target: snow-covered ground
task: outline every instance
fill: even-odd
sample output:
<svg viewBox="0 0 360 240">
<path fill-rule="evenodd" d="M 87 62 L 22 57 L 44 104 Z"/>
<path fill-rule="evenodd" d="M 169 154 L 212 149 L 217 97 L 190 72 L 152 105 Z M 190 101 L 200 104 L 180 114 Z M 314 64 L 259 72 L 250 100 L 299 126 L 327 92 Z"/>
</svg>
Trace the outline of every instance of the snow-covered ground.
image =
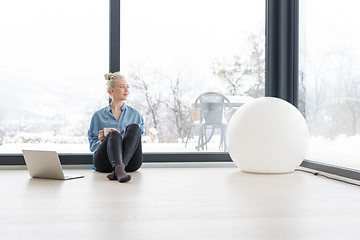
<svg viewBox="0 0 360 240">
<path fill-rule="evenodd" d="M 74 143 L 63 143 L 62 144 L 60 140 L 56 141 L 59 143 L 50 142 L 36 143 L 25 143 L 17 142 L 7 143 L 0 146 L 0 154 L 8 154 L 21 153 L 21 149 L 47 150 L 55 150 L 61 153 L 90 153 L 89 149 L 89 145 L 85 138 L 83 139 L 77 139 L 85 143 L 75 143 L 75 138 L 73 138 Z M 197 138 L 195 139 L 189 139 L 187 146 L 185 148 L 185 143 L 142 143 L 143 152 L 195 152 L 197 145 Z M 204 150 L 200 149 L 200 152 L 221 152 L 224 150 L 219 149 L 220 135 L 214 135 L 211 141 Z"/>
<path fill-rule="evenodd" d="M 340 136 L 333 140 L 326 139 L 321 137 L 314 137 L 310 139 L 308 152 L 305 158 L 309 160 L 317 161 L 329 164 L 338 165 L 343 167 L 352 168 L 360 170 L 360 134 L 355 136 Z"/>
<path fill-rule="evenodd" d="M 356 169 L 360 169 L 360 135 L 355 136 L 341 136 L 333 140 L 320 137 L 312 137 L 310 140 L 309 149 L 305 159 Z M 0 154 L 4 154 L 21 153 L 22 148 L 23 149 L 54 150 L 58 151 L 60 153 L 90 153 L 88 144 L 85 139 L 83 143 L 62 144 L 59 140 L 59 143 L 48 142 L 44 143 L 8 143 L 0 146 Z M 190 139 L 185 149 L 185 143 L 143 143 L 143 152 L 196 152 L 197 140 L 195 139 Z M 219 136 L 216 135 L 208 145 L 208 149 L 200 150 L 200 152 L 222 152 L 222 149 L 219 149 Z"/>
</svg>

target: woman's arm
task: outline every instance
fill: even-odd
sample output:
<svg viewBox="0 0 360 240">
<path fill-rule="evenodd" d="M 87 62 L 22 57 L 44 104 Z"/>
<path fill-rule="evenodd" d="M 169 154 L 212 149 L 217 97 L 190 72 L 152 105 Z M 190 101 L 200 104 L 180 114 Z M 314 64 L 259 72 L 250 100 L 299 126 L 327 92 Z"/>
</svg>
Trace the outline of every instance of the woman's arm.
<svg viewBox="0 0 360 240">
<path fill-rule="evenodd" d="M 141 135 L 145 134 L 144 133 L 143 129 L 144 125 L 144 121 L 142 116 L 140 114 L 139 124 L 138 124 L 141 130 Z"/>
<path fill-rule="evenodd" d="M 95 130 L 95 123 L 94 116 L 93 116 L 91 121 L 89 130 L 88 131 L 88 139 L 90 146 L 90 150 L 91 152 L 95 152 L 98 148 L 100 144 L 101 143 L 99 138 L 100 134 L 100 130 L 99 132 L 96 128 Z"/>
</svg>

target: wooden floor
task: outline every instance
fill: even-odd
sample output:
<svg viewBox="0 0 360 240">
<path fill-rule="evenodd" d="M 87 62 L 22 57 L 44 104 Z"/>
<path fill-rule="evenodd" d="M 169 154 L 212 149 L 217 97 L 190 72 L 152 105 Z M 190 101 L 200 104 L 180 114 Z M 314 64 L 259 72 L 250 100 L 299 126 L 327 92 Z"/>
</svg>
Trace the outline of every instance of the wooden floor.
<svg viewBox="0 0 360 240">
<path fill-rule="evenodd" d="M 301 172 L 295 172 L 290 174 L 268 175 L 244 173 L 233 167 L 184 168 L 180 167 L 175 168 L 145 167 L 132 174 L 133 180 L 125 184 L 107 180 L 104 174 L 88 169 L 64 169 L 67 174 L 85 174 L 85 178 L 66 181 L 35 179 L 30 178 L 26 170 L 0 170 L 0 240 L 48 239 L 102 239 L 106 240 L 161 239 L 169 240 L 176 239 L 205 239 L 322 239 L 360 239 L 360 187 Z"/>
</svg>

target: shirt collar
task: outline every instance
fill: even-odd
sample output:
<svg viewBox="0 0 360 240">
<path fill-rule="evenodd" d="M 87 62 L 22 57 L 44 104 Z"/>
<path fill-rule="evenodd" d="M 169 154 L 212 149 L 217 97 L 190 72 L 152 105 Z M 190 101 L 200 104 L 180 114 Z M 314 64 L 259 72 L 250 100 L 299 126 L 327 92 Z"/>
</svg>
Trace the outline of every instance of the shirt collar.
<svg viewBox="0 0 360 240">
<path fill-rule="evenodd" d="M 112 110 L 110 106 L 110 104 L 105 108 L 106 112 L 110 113 L 108 112 L 112 112 Z M 123 111 L 127 109 L 127 106 L 124 102 L 121 108 L 122 112 Z"/>
<path fill-rule="evenodd" d="M 124 103 L 126 102 L 124 102 L 121 108 L 122 111 L 125 111 L 127 109 L 127 105 Z"/>
</svg>

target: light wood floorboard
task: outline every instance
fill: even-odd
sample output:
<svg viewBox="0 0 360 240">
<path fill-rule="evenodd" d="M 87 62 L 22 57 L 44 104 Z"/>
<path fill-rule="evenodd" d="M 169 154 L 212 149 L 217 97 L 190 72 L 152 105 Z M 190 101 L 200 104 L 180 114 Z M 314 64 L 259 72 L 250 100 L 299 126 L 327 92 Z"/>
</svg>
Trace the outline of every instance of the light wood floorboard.
<svg viewBox="0 0 360 240">
<path fill-rule="evenodd" d="M 198 168 L 143 168 L 132 174 L 132 180 L 125 184 L 107 180 L 105 174 L 88 169 L 64 169 L 69 175 L 84 174 L 86 178 L 64 181 L 37 179 L 30 178 L 26 170 L 0 170 L 0 239 L 6 240 L 53 239 L 125 239 L 129 240 L 138 239 L 197 239 L 360 239 L 360 187 L 301 172 L 269 175 L 244 173 L 233 167 L 211 168 Z"/>
</svg>

